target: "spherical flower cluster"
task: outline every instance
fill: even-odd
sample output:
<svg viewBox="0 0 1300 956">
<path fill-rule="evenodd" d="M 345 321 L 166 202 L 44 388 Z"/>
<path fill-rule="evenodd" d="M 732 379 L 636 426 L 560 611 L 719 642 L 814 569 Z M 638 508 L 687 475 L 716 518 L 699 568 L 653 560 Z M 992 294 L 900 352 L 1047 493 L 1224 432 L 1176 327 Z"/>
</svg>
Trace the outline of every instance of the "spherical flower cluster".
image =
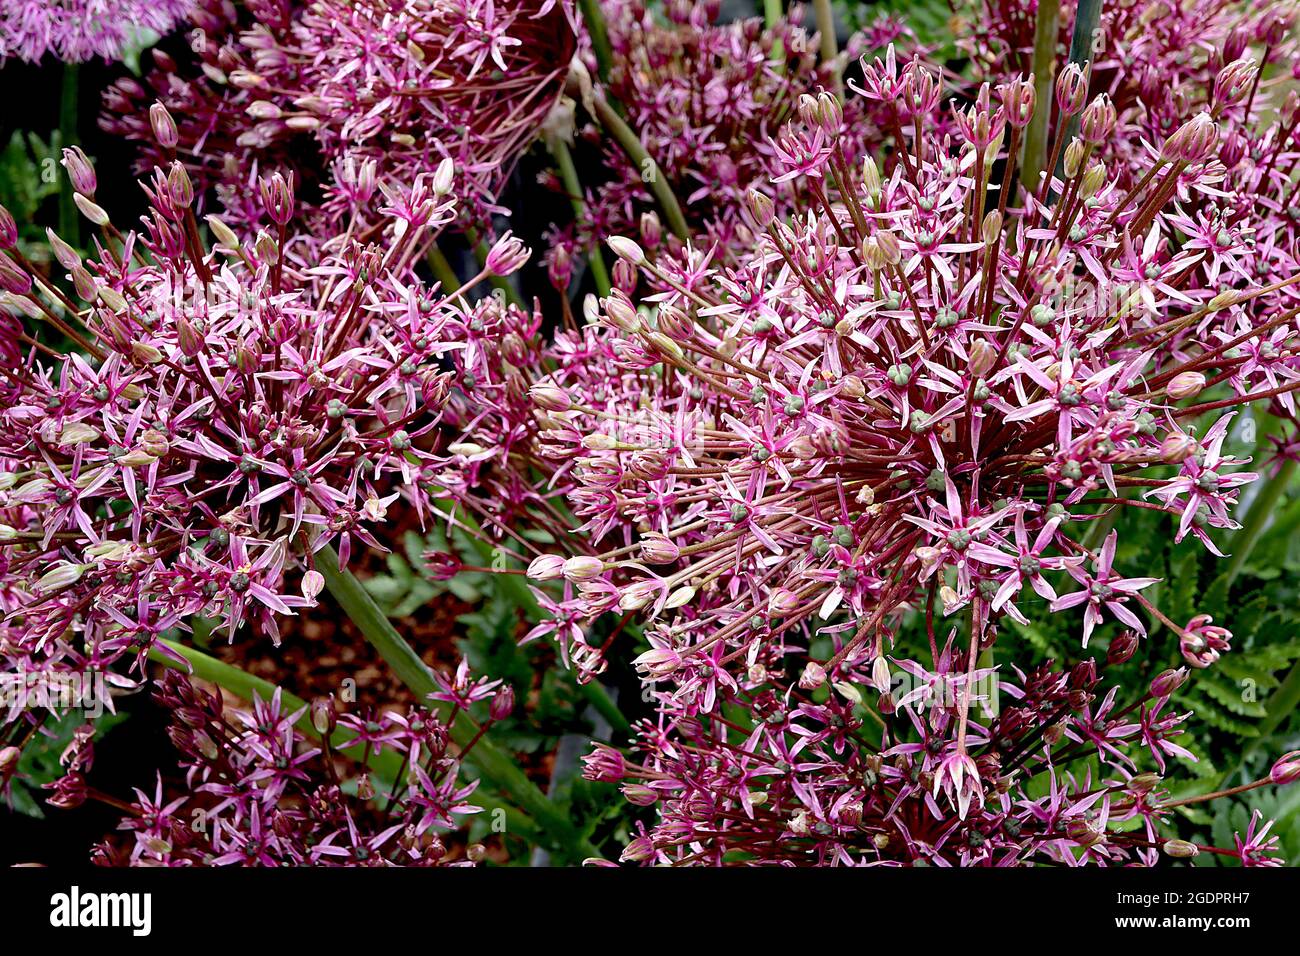
<svg viewBox="0 0 1300 956">
<path fill-rule="evenodd" d="M 420 177 L 433 177 L 445 159 L 453 159 L 462 216 L 480 226 L 496 210 L 495 197 L 519 153 L 534 139 L 559 95 L 576 44 L 571 4 L 554 0 L 507 4 L 484 0 L 452 5 L 436 0 L 408 0 L 377 16 L 366 6 L 338 0 L 301 5 L 282 3 L 253 4 L 235 27 L 215 11 L 200 18 L 193 45 L 203 71 L 193 77 L 162 53 L 145 86 L 131 78 L 121 80 L 105 94 L 104 129 L 144 144 L 144 169 L 168 155 L 151 130 L 149 106 L 158 99 L 179 119 L 174 144 L 201 190 L 215 186 L 227 221 L 239 231 L 254 230 L 265 220 L 248 185 L 269 171 L 293 172 L 301 191 L 319 198 L 299 207 L 298 216 L 316 233 L 366 235 L 380 220 L 385 188 L 406 189 Z"/>
<path fill-rule="evenodd" d="M 111 839 L 97 847 L 92 858 L 101 865 L 197 866 L 469 866 L 482 859 L 483 846 L 474 844 L 455 854 L 443 838 L 482 808 L 470 802 L 478 783 L 459 780 L 460 761 L 450 753 L 446 719 L 429 709 L 417 708 L 402 716 L 391 712 L 366 717 L 336 714 L 333 702 L 324 698 L 295 711 L 286 706 L 278 689 L 270 700 L 254 699 L 249 710 L 229 710 L 219 695 L 205 692 L 174 671 L 167 671 L 154 690 L 156 700 L 172 714 L 168 733 L 186 771 L 187 792 L 168 800 L 160 778 L 152 794 L 137 789 L 119 829 L 131 835 L 128 845 Z M 56 786 L 55 803 L 66 806 L 85 799 L 84 771 L 93 751 L 87 741 Z M 362 755 L 353 780 L 340 779 L 332 740 L 342 739 Z M 377 814 L 369 803 L 377 798 L 377 785 L 389 787 L 387 815 Z M 381 774 L 393 772 L 393 760 L 414 768 L 400 780 L 383 781 Z M 473 692 L 477 698 L 491 695 L 496 682 L 477 681 Z M 308 719 L 314 732 L 310 736 L 300 727 Z"/>
<path fill-rule="evenodd" d="M 110 673 L 117 682 L 131 682 L 115 662 L 124 657 L 135 672 L 159 635 L 202 614 L 232 637 L 244 623 L 277 641 L 277 617 L 314 603 L 323 586 L 317 556 L 347 564 L 355 543 L 378 547 L 373 531 L 397 500 L 427 516 L 432 505 L 419 473 L 443 457 L 438 426 L 450 389 L 447 353 L 474 351 L 464 331 L 502 318 L 495 299 L 469 304 L 474 279 L 452 298 L 419 283 L 412 270 L 434 231 L 454 216 L 454 201 L 419 178 L 407 194 L 388 193 L 387 224 L 373 242 L 325 240 L 288 231 L 294 208 L 292 189 L 277 173 L 263 179 L 257 192 L 276 230 L 243 242 L 215 216 L 207 222 L 219 245 L 209 249 L 200 241 L 188 174 L 180 162 L 156 170 L 146 186 L 151 204 L 143 233 L 120 234 L 93 198 L 94 183 L 84 156 L 70 149 L 65 162 L 80 175 L 78 206 L 103 231 L 97 258 L 84 260 L 51 232 L 50 243 L 81 305 L 31 265 L 7 238 L 0 260 L 5 312 L 49 325 L 78 347 L 61 355 L 21 330 L 3 373 L 7 399 L 0 413 L 0 629 L 7 672 L 14 674 Z"/>
<path fill-rule="evenodd" d="M 120 59 L 125 46 L 141 32 L 150 30 L 165 35 L 188 16 L 196 0 L 5 0 L 0 5 L 0 62 L 11 57 L 34 63 L 49 55 L 66 62 L 82 62 L 98 57 L 107 60 Z"/>
<path fill-rule="evenodd" d="M 628 859 L 715 861 L 739 847 L 766 859 L 986 861 L 1068 856 L 1067 843 L 1108 859 L 1148 859 L 1159 842 L 1108 839 L 1108 826 L 1143 816 L 1150 835 L 1161 809 L 1121 746 L 1145 746 L 1162 771 L 1184 716 L 1165 712 L 1179 673 L 1129 705 L 1098 689 L 1092 668 L 995 678 L 978 661 L 995 646 L 1001 615 L 1025 622 L 1023 607 L 1035 592 L 1053 610 L 1082 607 L 1082 645 L 1109 619 L 1144 634 L 1141 612 L 1163 616 L 1143 593 L 1156 579 L 1122 574 L 1104 518 L 1115 507 L 1155 509 L 1213 550 L 1208 529 L 1230 527 L 1238 487 L 1255 477 L 1222 450 L 1233 407 L 1300 389 L 1292 364 L 1248 372 L 1240 347 L 1295 320 L 1255 287 L 1229 292 L 1168 281 L 1185 272 L 1162 183 L 1124 190 L 1101 152 L 1115 114 L 1106 96 L 1064 112 L 1082 112 L 1084 136 L 1069 142 L 1057 199 L 1008 207 L 1009 165 L 994 182 L 995 163 L 1011 155 L 1035 107 L 1031 83 L 1014 77 L 956 114 L 959 137 L 937 136 L 924 123 L 901 125 L 895 161 L 883 173 L 870 161 L 836 203 L 821 199 L 789 222 L 773 216 L 768 198 L 752 196 L 753 248 L 733 267 L 711 267 L 701 256 L 655 257 L 627 238 L 609 244 L 657 290 L 638 307 L 617 291 L 601 303 L 606 350 L 640 399 L 632 408 L 608 394 L 588 395 L 558 370 L 540 411 L 551 450 L 580 486 L 567 497 L 602 552 L 536 558 L 531 576 L 565 583 L 554 630 L 610 612 L 645 616 L 651 648 L 636 661 L 660 701 L 661 721 L 641 732 L 647 802 L 665 801 L 660 824 L 628 848 Z M 815 177 L 830 161 L 836 132 L 809 109 L 779 136 L 826 146 L 787 155 L 781 179 Z M 900 70 L 892 58 L 864 66 L 863 93 L 884 100 L 901 86 L 940 86 L 917 60 Z M 896 630 L 913 608 L 925 613 L 933 658 L 928 665 L 891 655 Z M 1114 778 L 1071 779 L 1053 769 L 1061 755 L 1094 748 Z M 1218 629 L 1170 624 L 1198 660 L 1227 646 Z M 895 684 L 901 672 L 924 688 L 950 683 L 954 691 L 921 711 Z M 980 718 L 989 684 L 1030 704 Z M 1175 144 L 1216 135 L 1215 121 L 1195 119 L 1170 135 Z M 964 621 L 963 643 L 938 636 L 938 614 Z M 1053 779 L 1050 798 L 1030 796 L 1031 767 Z M 598 647 L 574 655 L 594 674 L 604 665 Z M 1010 844 L 988 839 L 1008 818 L 1016 826 Z M 751 715 L 741 728 L 722 716 L 730 704 Z M 1228 397 L 1206 401 L 1198 393 L 1223 382 Z M 945 793 L 958 822 L 936 802 Z M 830 641 L 822 659 L 809 646 Z"/>
</svg>

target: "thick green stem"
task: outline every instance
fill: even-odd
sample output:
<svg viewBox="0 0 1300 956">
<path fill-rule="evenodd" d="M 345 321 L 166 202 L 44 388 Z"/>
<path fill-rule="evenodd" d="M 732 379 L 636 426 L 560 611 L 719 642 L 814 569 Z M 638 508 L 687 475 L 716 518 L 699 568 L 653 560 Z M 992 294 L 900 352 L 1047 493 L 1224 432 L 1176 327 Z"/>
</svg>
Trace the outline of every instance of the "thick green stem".
<svg viewBox="0 0 1300 956">
<path fill-rule="evenodd" d="M 764 0 L 763 6 L 765 27 L 769 30 L 774 29 L 784 16 L 782 0 Z M 783 72 L 784 68 L 785 51 L 783 41 L 778 37 L 773 37 L 772 59 L 777 62 L 777 72 Z"/>
<path fill-rule="evenodd" d="M 431 246 L 426 254 L 426 260 L 445 293 L 452 293 L 458 290 L 461 284 L 446 256 L 436 244 Z"/>
<path fill-rule="evenodd" d="M 612 51 L 604 18 L 600 8 L 599 0 L 579 0 L 579 6 L 589 34 L 597 61 L 599 76 L 602 82 L 608 83 L 613 61 Z"/>
<path fill-rule="evenodd" d="M 833 13 L 830 0 L 814 0 L 813 5 L 816 25 L 818 30 L 820 41 L 820 57 L 824 64 L 833 64 L 838 54 L 838 50 Z M 840 91 L 841 81 L 837 72 L 835 78 L 836 91 Z"/>
<path fill-rule="evenodd" d="M 1046 163 L 1048 143 L 1047 131 L 1052 111 L 1056 45 L 1059 23 L 1060 0 L 1040 0 L 1037 10 L 1032 67 L 1035 79 L 1035 99 L 1036 107 L 1026 131 L 1020 179 L 1027 192 L 1033 193 Z"/>
<path fill-rule="evenodd" d="M 611 134 L 641 173 L 657 200 L 663 212 L 668 226 L 677 237 L 684 242 L 689 239 L 689 230 L 684 216 L 670 185 L 636 134 L 599 91 L 593 91 L 589 101 L 598 121 L 605 130 Z"/>
<path fill-rule="evenodd" d="M 600 856 L 599 852 L 576 829 L 568 818 L 525 776 L 508 755 L 498 749 L 469 715 L 461 712 L 449 728 L 452 739 L 463 747 L 476 740 L 472 750 L 464 756 L 465 762 L 479 771 L 483 778 L 505 794 L 538 825 L 544 838 L 551 847 L 564 853 L 572 860 Z M 404 640 L 358 580 L 348 571 L 339 567 L 337 555 L 331 547 L 327 546 L 316 553 L 316 567 L 324 576 L 327 588 L 349 617 L 407 687 L 423 700 L 437 689 L 433 674 L 413 648 Z"/>
<path fill-rule="evenodd" d="M 76 63 L 64 63 L 63 68 L 60 111 L 60 146 L 64 148 L 79 144 L 78 125 L 79 68 Z M 70 177 L 61 170 L 59 201 L 59 230 L 61 238 L 75 248 L 80 248 L 80 215 L 73 199 L 74 193 Z"/>
<path fill-rule="evenodd" d="M 586 210 L 583 190 L 571 152 L 562 138 L 558 136 L 547 136 L 547 146 L 556 161 L 562 180 L 569 195 L 572 207 L 576 218 L 584 217 Z M 588 255 L 588 263 L 600 296 L 604 297 L 610 295 L 611 283 L 600 249 L 595 247 Z"/>
<path fill-rule="evenodd" d="M 1083 68 L 1092 58 L 1094 37 L 1098 28 L 1101 0 L 1079 0 L 1075 20 L 1069 54 L 1069 61 Z M 1081 115 L 1077 113 L 1069 118 L 1064 142 L 1069 143 L 1078 133 Z M 1064 166 L 1064 153 L 1058 160 L 1056 173 L 1063 176 Z"/>
</svg>

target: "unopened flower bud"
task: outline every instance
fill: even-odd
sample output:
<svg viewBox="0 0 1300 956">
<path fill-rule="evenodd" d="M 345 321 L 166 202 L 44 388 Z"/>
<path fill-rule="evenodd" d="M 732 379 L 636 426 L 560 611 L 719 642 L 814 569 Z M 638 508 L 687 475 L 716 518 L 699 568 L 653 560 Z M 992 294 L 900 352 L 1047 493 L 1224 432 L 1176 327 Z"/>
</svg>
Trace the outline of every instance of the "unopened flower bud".
<svg viewBox="0 0 1300 956">
<path fill-rule="evenodd" d="M 799 687 L 804 690 L 813 690 L 822 685 L 826 679 L 826 671 L 822 665 L 814 661 L 810 661 L 805 667 L 799 679 Z"/>
<path fill-rule="evenodd" d="M 581 555 L 570 558 L 563 563 L 563 576 L 568 580 L 575 583 L 590 581 L 599 577 L 604 569 L 604 564 L 599 558 Z"/>
<path fill-rule="evenodd" d="M 588 780 L 600 782 L 620 782 L 626 775 L 626 762 L 621 752 L 607 745 L 596 744 L 592 752 L 581 758 L 584 764 L 583 777 Z"/>
<path fill-rule="evenodd" d="M 1087 145 L 1081 140 L 1076 138 L 1065 148 L 1063 160 L 1063 172 L 1067 178 L 1072 178 L 1077 175 L 1084 159 L 1087 154 Z"/>
<path fill-rule="evenodd" d="M 1207 311 L 1217 311 L 1228 307 L 1236 303 L 1238 299 L 1237 291 L 1229 289 L 1215 295 L 1206 306 Z"/>
<path fill-rule="evenodd" d="M 1300 114 L 1300 91 L 1292 87 L 1288 92 L 1279 113 L 1283 126 L 1294 126 Z"/>
<path fill-rule="evenodd" d="M 164 149 L 174 149 L 178 142 L 178 132 L 175 123 L 167 109 L 162 103 L 156 102 L 149 107 L 149 119 L 152 132 L 155 139 Z"/>
<path fill-rule="evenodd" d="M 876 235 L 871 235 L 862 242 L 861 254 L 864 264 L 874 273 L 878 273 L 884 269 L 888 263 Z"/>
<path fill-rule="evenodd" d="M 621 611 L 638 611 L 645 607 L 655 598 L 659 588 L 658 583 L 654 580 L 637 582 L 622 589 L 619 597 L 618 606 Z"/>
<path fill-rule="evenodd" d="M 887 661 L 883 655 L 876 658 L 872 666 L 871 684 L 879 693 L 888 693 L 892 686 L 892 676 Z"/>
<path fill-rule="evenodd" d="M 132 356 L 140 365 L 153 365 L 162 361 L 163 353 L 158 348 L 147 342 L 141 341 L 133 341 L 130 346 Z"/>
<path fill-rule="evenodd" d="M 863 187 L 868 196 L 876 197 L 880 195 L 882 185 L 879 170 L 872 157 L 868 155 L 863 161 Z"/>
<path fill-rule="evenodd" d="M 1176 375 L 1171 379 L 1166 387 L 1166 394 L 1173 401 L 1179 401 L 1194 397 L 1205 387 L 1206 379 L 1202 373 L 1193 371 L 1186 371 Z"/>
<path fill-rule="evenodd" d="M 5 256 L 0 256 L 0 289 L 11 294 L 18 296 L 26 295 L 32 289 L 32 280 L 30 275 Z"/>
<path fill-rule="evenodd" d="M 264 231 L 260 231 L 254 241 L 254 249 L 258 257 L 263 263 L 270 264 L 277 262 L 280 257 L 279 246 L 274 237 Z"/>
<path fill-rule="evenodd" d="M 1142 794 L 1151 792 L 1161 781 L 1160 775 L 1153 772 L 1146 772 L 1134 776 L 1127 782 L 1126 789 L 1133 793 Z"/>
<path fill-rule="evenodd" d="M 1014 127 L 1023 128 L 1028 124 L 1034 112 L 1036 93 L 1032 79 L 1015 78 L 1003 88 L 1003 103 L 1009 123 Z"/>
<path fill-rule="evenodd" d="M 662 240 L 662 225 L 658 214 L 652 210 L 641 213 L 640 222 L 640 231 L 643 241 L 652 249 L 658 247 Z"/>
<path fill-rule="evenodd" d="M 572 406 L 572 402 L 567 392 L 558 386 L 550 383 L 537 383 L 530 387 L 529 394 L 535 404 L 548 411 L 559 412 L 566 411 Z"/>
<path fill-rule="evenodd" d="M 74 193 L 73 198 L 74 203 L 88 221 L 97 226 L 104 226 L 108 224 L 110 219 L 106 211 L 80 193 Z"/>
<path fill-rule="evenodd" d="M 678 560 L 680 553 L 680 548 L 671 540 L 661 534 L 648 534 L 641 542 L 641 552 L 644 560 L 652 564 L 667 564 Z"/>
<path fill-rule="evenodd" d="M 1189 164 L 1196 164 L 1204 162 L 1210 158 L 1218 142 L 1219 132 L 1218 126 L 1209 113 L 1202 112 L 1188 121 L 1171 136 L 1162 153 L 1173 152 L 1173 159 Z M 1170 147 L 1170 140 L 1174 145 Z"/>
<path fill-rule="evenodd" d="M 1293 23 L 1294 13 L 1284 5 L 1278 5 L 1268 10 L 1258 21 L 1255 28 L 1255 33 L 1257 41 L 1269 47 L 1277 46 L 1285 39 Z"/>
<path fill-rule="evenodd" d="M 673 339 L 661 332 L 652 332 L 646 335 L 646 341 L 654 350 L 664 356 L 679 359 L 685 354 L 679 344 Z"/>
<path fill-rule="evenodd" d="M 195 327 L 186 317 L 180 317 L 177 328 L 177 340 L 182 354 L 192 358 L 202 351 L 204 340 Z"/>
<path fill-rule="evenodd" d="M 455 165 L 452 159 L 449 157 L 442 160 L 435 171 L 431 184 L 435 196 L 441 198 L 447 196 L 452 189 L 455 171 Z"/>
<path fill-rule="evenodd" d="M 33 589 L 37 594 L 47 594 L 61 590 L 76 583 L 91 565 L 60 562 L 36 580 Z"/>
<path fill-rule="evenodd" d="M 48 241 L 56 259 L 62 266 L 70 271 L 82 265 L 81 257 L 74 249 L 51 229 L 47 227 L 46 232 Z"/>
<path fill-rule="evenodd" d="M 828 134 L 835 135 L 840 131 L 843 118 L 843 109 L 837 96 L 827 90 L 821 90 L 817 96 L 817 102 L 816 117 L 819 124 Z"/>
<path fill-rule="evenodd" d="M 372 799 L 376 795 L 376 790 L 372 781 L 368 773 L 364 773 L 357 779 L 356 790 L 358 798 L 364 801 Z"/>
<path fill-rule="evenodd" d="M 1216 107 L 1221 108 L 1234 105 L 1241 101 L 1251 88 L 1258 69 L 1254 60 L 1250 57 L 1234 61 L 1223 67 L 1216 77 L 1214 85 L 1214 100 Z"/>
<path fill-rule="evenodd" d="M 664 603 L 664 607 L 668 609 L 674 609 L 685 606 L 695 598 L 697 591 L 695 587 L 687 585 L 676 589 L 671 592 Z"/>
<path fill-rule="evenodd" d="M 538 581 L 554 580 L 562 576 L 564 571 L 565 560 L 559 556 L 551 555 L 542 555 L 532 560 L 526 572 L 528 578 Z"/>
<path fill-rule="evenodd" d="M 847 374 L 839 381 L 839 392 L 846 397 L 852 399 L 860 399 L 865 396 L 866 392 L 865 384 L 859 376 L 852 374 Z"/>
<path fill-rule="evenodd" d="M 680 309 L 665 302 L 659 306 L 657 317 L 657 326 L 665 334 L 677 340 L 684 341 L 690 340 L 695 332 L 695 323 Z"/>
<path fill-rule="evenodd" d="M 635 478 L 645 481 L 657 481 L 663 479 L 668 473 L 671 464 L 671 460 L 665 451 L 658 449 L 641 449 L 634 453 L 627 466 L 627 473 Z"/>
<path fill-rule="evenodd" d="M 997 357 L 997 350 L 987 339 L 979 339 L 971 347 L 968 358 L 968 372 L 976 379 L 984 377 L 992 369 Z"/>
<path fill-rule="evenodd" d="M 620 236 L 614 236 L 607 239 L 607 244 L 614 253 L 621 258 L 637 266 L 645 264 L 646 260 L 642 248 L 634 241 L 628 238 Z"/>
<path fill-rule="evenodd" d="M 84 444 L 97 440 L 100 436 L 100 431 L 88 423 L 80 421 L 70 421 L 63 425 L 58 437 L 58 444 L 62 446 L 72 446 Z"/>
<path fill-rule="evenodd" d="M 16 246 L 18 239 L 18 232 L 16 223 L 11 213 L 4 206 L 0 204 L 0 250 L 7 250 Z"/>
<path fill-rule="evenodd" d="M 21 752 L 17 746 L 6 746 L 0 749 L 0 787 L 6 785 L 17 770 Z"/>
<path fill-rule="evenodd" d="M 74 190 L 88 197 L 93 197 L 97 186 L 97 179 L 93 167 L 85 153 L 77 145 L 63 150 L 61 163 L 67 171 Z"/>
<path fill-rule="evenodd" d="M 1079 194 L 1081 199 L 1086 200 L 1092 198 L 1100 189 L 1105 182 L 1107 171 L 1104 163 L 1099 162 L 1089 167 L 1080 181 Z"/>
<path fill-rule="evenodd" d="M 240 247 L 238 236 L 221 219 L 214 215 L 208 215 L 206 220 L 213 235 L 220 244 L 236 252 Z"/>
<path fill-rule="evenodd" d="M 301 585 L 302 596 L 313 603 L 324 589 L 325 581 L 323 574 L 315 569 L 311 569 L 304 573 Z"/>
<path fill-rule="evenodd" d="M 992 210 L 984 217 L 981 227 L 981 237 L 985 245 L 990 247 L 994 245 L 1001 236 L 1003 223 L 1003 215 L 996 210 Z"/>
<path fill-rule="evenodd" d="M 1300 781 L 1300 751 L 1292 751 L 1285 754 L 1274 762 L 1270 771 L 1270 781 L 1275 785 L 1287 785 Z"/>
<path fill-rule="evenodd" d="M 1196 857 L 1199 853 L 1199 848 L 1194 844 L 1180 839 L 1169 839 L 1163 845 L 1163 852 L 1172 858 L 1179 859 L 1188 859 Z"/>
<path fill-rule="evenodd" d="M 659 799 L 658 793 L 650 787 L 639 783 L 624 783 L 620 790 L 628 801 L 635 806 L 645 807 L 654 805 Z"/>
<path fill-rule="evenodd" d="M 765 228 L 773 221 L 775 214 L 775 206 L 773 200 L 765 194 L 756 189 L 752 188 L 746 193 L 746 202 L 748 210 L 756 225 L 761 228 Z"/>
<path fill-rule="evenodd" d="M 1104 142 L 1114 129 L 1118 117 L 1114 106 L 1107 95 L 1102 92 L 1084 110 L 1080 120 L 1080 133 L 1084 141 L 1095 145 Z"/>
<path fill-rule="evenodd" d="M 282 115 L 282 111 L 279 106 L 267 100 L 256 100 L 247 106 L 245 112 L 251 117 L 258 120 L 272 120 L 279 119 Z"/>
<path fill-rule="evenodd" d="M 642 327 L 642 321 L 636 310 L 626 298 L 620 294 L 612 294 L 602 301 L 605 314 L 611 324 L 625 333 L 634 334 Z"/>
<path fill-rule="evenodd" d="M 785 588 L 777 588 L 770 593 L 768 601 L 768 612 L 775 616 L 783 616 L 792 612 L 799 606 L 799 598 L 795 593 Z"/>
<path fill-rule="evenodd" d="M 327 737 L 332 734 L 337 724 L 337 715 L 332 698 L 325 696 L 318 696 L 313 700 L 310 710 L 311 722 L 316 732 L 323 737 Z"/>
<path fill-rule="evenodd" d="M 133 449 L 116 459 L 116 463 L 119 467 L 128 468 L 143 467 L 151 464 L 158 459 L 154 456 L 149 454 L 142 449 Z"/>
<path fill-rule="evenodd" d="M 140 438 L 140 448 L 157 459 L 166 456 L 170 450 L 170 443 L 166 434 L 157 429 L 150 428 L 144 431 Z"/>
<path fill-rule="evenodd" d="M 259 182 L 260 196 L 263 208 L 271 220 L 279 226 L 285 226 L 292 218 L 294 206 L 294 196 L 292 184 L 280 172 L 275 172 L 269 177 L 263 177 Z"/>
<path fill-rule="evenodd" d="M 1159 456 L 1161 460 L 1174 464 L 1182 463 L 1197 449 L 1198 443 L 1192 436 L 1180 432 L 1168 436 L 1162 443 L 1159 450 Z"/>
<path fill-rule="evenodd" d="M 1058 108 L 1063 115 L 1069 116 L 1077 113 L 1083 108 L 1087 92 L 1087 84 L 1083 69 L 1076 62 L 1070 62 L 1058 74 L 1055 87 L 1056 101 Z"/>
<path fill-rule="evenodd" d="M 817 449 L 811 438 L 805 434 L 800 434 L 787 445 L 786 449 L 798 459 L 802 461 L 809 461 L 816 457 Z"/>
<path fill-rule="evenodd" d="M 816 97 L 811 93 L 805 92 L 799 96 L 796 102 L 796 109 L 801 121 L 808 126 L 816 126 L 818 121 L 817 111 L 818 105 Z"/>
<path fill-rule="evenodd" d="M 513 689 L 510 685 L 504 683 L 494 696 L 489 706 L 489 714 L 492 720 L 497 721 L 503 720 L 510 716 L 514 709 L 515 703 L 515 697 Z"/>
<path fill-rule="evenodd" d="M 121 292 L 109 286 L 97 286 L 96 291 L 96 296 L 100 304 L 107 309 L 117 313 L 124 313 L 127 309 L 127 301 Z"/>
<path fill-rule="evenodd" d="M 636 287 L 638 280 L 637 266 L 625 259 L 619 259 L 614 262 L 611 272 L 611 284 L 614 289 L 628 295 Z"/>
<path fill-rule="evenodd" d="M 1175 669 L 1167 669 L 1163 671 L 1151 682 L 1150 691 L 1153 697 L 1160 698 L 1166 698 L 1173 694 L 1187 681 L 1189 673 L 1186 667 L 1182 667 Z"/>
<path fill-rule="evenodd" d="M 1085 817 L 1076 816 L 1071 818 L 1066 822 L 1065 829 L 1067 836 L 1080 846 L 1087 848 L 1106 842 L 1106 833 L 1099 822 Z"/>
<path fill-rule="evenodd" d="M 886 264 L 891 266 L 896 265 L 901 261 L 901 246 L 897 235 L 889 230 L 883 229 L 877 231 L 874 236 Z"/>
</svg>

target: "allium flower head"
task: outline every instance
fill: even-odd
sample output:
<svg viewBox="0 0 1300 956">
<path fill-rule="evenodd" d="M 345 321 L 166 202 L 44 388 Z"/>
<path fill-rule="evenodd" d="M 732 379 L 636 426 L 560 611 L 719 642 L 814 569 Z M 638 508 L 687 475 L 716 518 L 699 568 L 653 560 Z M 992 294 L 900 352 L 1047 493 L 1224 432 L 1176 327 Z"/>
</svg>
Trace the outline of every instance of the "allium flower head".
<svg viewBox="0 0 1300 956">
<path fill-rule="evenodd" d="M 546 0 L 512 4 L 483 0 L 453 4 L 432 0 L 403 0 L 376 16 L 368 6 L 337 0 L 303 6 L 252 4 L 237 25 L 215 15 L 203 17 L 194 48 L 204 72 L 184 80 L 170 58 L 162 58 L 147 79 L 149 91 L 133 79 L 123 80 L 105 94 L 104 129 L 144 143 L 145 166 L 179 154 L 187 159 L 200 191 L 215 185 L 230 225 L 253 232 L 265 220 L 248 187 L 265 171 L 293 172 L 300 189 L 321 197 L 309 206 L 299 203 L 297 215 L 319 233 L 352 231 L 360 236 L 379 221 L 386 188 L 408 189 L 417 178 L 455 170 L 461 215 L 480 227 L 497 208 L 494 199 L 518 155 L 532 142 L 559 96 L 576 43 L 571 3 Z M 146 114 L 155 98 L 165 104 L 179 126 L 177 150 L 157 142 Z"/>
<path fill-rule="evenodd" d="M 0 5 L 0 63 L 10 56 L 33 63 L 48 55 L 67 62 L 80 62 L 98 57 L 107 60 L 119 60 L 125 46 L 144 30 L 166 35 L 195 7 L 195 0 L 5 0 Z"/>
<path fill-rule="evenodd" d="M 1180 223 L 1166 207 L 1180 189 L 1194 192 L 1218 175 L 1197 146 L 1138 186 L 1106 153 L 1119 110 L 1105 95 L 1086 106 L 1088 132 L 1067 148 L 1063 176 L 1011 206 L 1006 185 L 1024 110 L 1017 79 L 983 88 L 951 123 L 946 108 L 905 122 L 893 86 L 929 68 L 891 58 L 865 66 L 861 91 L 893 136 L 889 165 L 859 164 L 832 197 L 817 185 L 841 135 L 811 105 L 773 135 L 769 191 L 796 186 L 809 201 L 796 215 L 754 199 L 756 232 L 726 255 L 689 247 L 676 254 L 616 236 L 609 245 L 647 291 L 638 302 L 616 289 L 582 334 L 585 355 L 602 355 L 618 372 L 595 392 L 575 366 L 547 377 L 568 399 L 563 409 L 538 394 L 542 449 L 597 552 L 534 560 L 535 580 L 564 581 L 549 629 L 582 674 L 599 673 L 603 654 L 573 621 L 632 611 L 645 617 L 650 648 L 636 659 L 660 706 L 658 723 L 638 729 L 644 761 L 623 771 L 669 793 L 637 859 L 749 852 L 771 861 L 806 854 L 824 862 L 1064 858 L 1076 851 L 1101 861 L 1151 858 L 1110 829 L 1140 816 L 1152 826 L 1164 816 L 1153 800 L 1094 800 L 1092 784 L 1050 770 L 1054 745 L 1096 750 L 1121 789 L 1135 764 L 1125 750 L 1143 746 L 1158 765 L 1189 752 L 1174 741 L 1186 716 L 1168 712 L 1170 688 L 1154 689 L 1117 719 L 1115 693 L 1098 693 L 1096 667 L 985 674 L 977 660 L 997 640 L 998 618 L 1044 597 L 1058 613 L 1080 606 L 1083 643 L 1109 618 L 1141 635 L 1152 577 L 1119 568 L 1116 532 L 1083 544 L 1105 508 L 1163 510 L 1177 536 L 1230 526 L 1238 488 L 1255 477 L 1221 451 L 1232 407 L 1300 389 L 1294 368 L 1272 365 L 1273 380 L 1240 373 L 1240 347 L 1293 319 L 1263 285 L 1232 294 L 1185 280 L 1198 259 L 1175 250 Z M 933 662 L 892 658 L 895 631 L 911 608 L 926 608 Z M 1007 774 L 1032 763 L 1054 779 L 1051 797 L 1028 797 Z M 711 718 L 730 700 L 756 718 L 742 745 Z M 884 723 L 880 750 L 863 744 L 862 688 L 877 688 L 873 710 Z M 891 686 L 899 668 L 928 687 L 955 687 L 934 702 Z M 962 621 L 966 637 L 939 647 L 937 615 Z M 972 842 L 943 844 L 948 801 Z M 1184 135 L 1210 142 L 1226 119 L 1206 115 Z M 1042 572 L 1062 572 L 1079 587 L 1061 595 Z M 994 712 L 988 682 L 1017 703 Z M 829 657 L 808 660 L 808 645 L 829 637 Z M 1227 398 L 1205 400 L 1210 382 L 1229 385 Z M 1227 640 L 1193 621 L 1199 639 Z M 854 767 L 845 783 L 827 768 Z M 863 847 L 860 827 L 880 835 Z"/>
</svg>

